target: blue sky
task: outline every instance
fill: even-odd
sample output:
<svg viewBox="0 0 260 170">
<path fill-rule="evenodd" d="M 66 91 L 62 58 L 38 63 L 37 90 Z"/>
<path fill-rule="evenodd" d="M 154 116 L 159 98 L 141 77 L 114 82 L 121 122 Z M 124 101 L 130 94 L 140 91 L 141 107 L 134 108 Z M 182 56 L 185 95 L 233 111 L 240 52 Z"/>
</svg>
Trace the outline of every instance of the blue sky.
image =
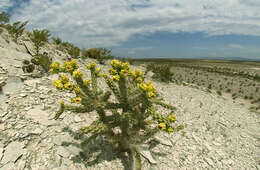
<svg viewBox="0 0 260 170">
<path fill-rule="evenodd" d="M 36 29 L 47 29 L 51 31 L 52 35 L 61 37 L 65 41 L 69 41 L 77 45 L 82 48 L 103 47 L 111 49 L 116 56 L 132 57 L 189 58 L 199 58 L 204 57 L 215 58 L 224 57 L 228 58 L 235 57 L 239 57 L 253 59 L 260 59 L 260 0 L 97 0 L 93 1 L 87 0 L 75 0 L 71 1 L 65 0 L 0 0 L 0 11 L 6 11 L 12 14 L 11 22 L 16 21 L 29 21 L 27 27 L 29 30 Z"/>
</svg>

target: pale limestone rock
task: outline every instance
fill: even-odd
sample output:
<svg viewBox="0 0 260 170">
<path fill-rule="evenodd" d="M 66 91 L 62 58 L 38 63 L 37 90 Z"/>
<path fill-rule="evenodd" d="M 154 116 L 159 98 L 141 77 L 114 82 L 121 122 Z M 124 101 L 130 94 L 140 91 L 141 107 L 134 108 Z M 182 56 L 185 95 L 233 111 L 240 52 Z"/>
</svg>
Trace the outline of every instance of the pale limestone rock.
<svg viewBox="0 0 260 170">
<path fill-rule="evenodd" d="M 4 157 L 3 157 L 1 162 L 4 164 L 8 163 L 9 162 L 14 162 L 23 154 L 25 150 L 23 149 L 24 145 L 23 143 L 17 142 L 13 142 L 9 144 L 8 144 L 6 148 L 5 147 Z"/>
</svg>

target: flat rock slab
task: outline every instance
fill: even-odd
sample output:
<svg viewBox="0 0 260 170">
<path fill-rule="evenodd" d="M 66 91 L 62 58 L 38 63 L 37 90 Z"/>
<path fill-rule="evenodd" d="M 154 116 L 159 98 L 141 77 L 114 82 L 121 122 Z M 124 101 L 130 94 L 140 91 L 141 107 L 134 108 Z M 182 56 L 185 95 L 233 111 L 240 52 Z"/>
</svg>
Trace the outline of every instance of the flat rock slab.
<svg viewBox="0 0 260 170">
<path fill-rule="evenodd" d="M 4 156 L 1 162 L 3 164 L 5 164 L 9 162 L 15 162 L 25 151 L 25 149 L 23 149 L 24 145 L 23 143 L 18 142 L 14 141 L 16 142 L 13 142 L 9 144 L 8 145 L 5 149 Z"/>
<path fill-rule="evenodd" d="M 61 134 L 63 135 L 58 135 L 53 137 L 52 142 L 57 145 L 59 146 L 63 144 L 64 143 L 75 143 L 75 142 L 72 136 L 68 134 Z"/>
<path fill-rule="evenodd" d="M 46 126 L 54 125 L 57 122 L 54 120 L 49 120 L 49 113 L 46 111 L 41 110 L 38 106 L 37 108 L 32 108 L 34 109 L 29 110 L 25 116 L 28 118 L 30 118 L 39 123 Z"/>
</svg>

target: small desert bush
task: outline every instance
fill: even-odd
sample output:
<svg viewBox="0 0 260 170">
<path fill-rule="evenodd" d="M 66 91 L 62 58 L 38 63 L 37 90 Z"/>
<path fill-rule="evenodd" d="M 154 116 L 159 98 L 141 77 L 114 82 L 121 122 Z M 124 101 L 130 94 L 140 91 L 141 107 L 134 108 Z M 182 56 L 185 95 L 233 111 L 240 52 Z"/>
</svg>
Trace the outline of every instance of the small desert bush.
<svg viewBox="0 0 260 170">
<path fill-rule="evenodd" d="M 79 48 L 73 44 L 68 42 L 61 42 L 59 49 L 62 51 L 64 51 L 64 50 L 73 58 L 78 58 L 80 55 L 80 48 Z"/>
<path fill-rule="evenodd" d="M 90 48 L 92 49 L 83 50 L 82 52 L 82 56 L 83 60 L 85 58 L 92 58 L 98 60 L 98 61 L 100 64 L 104 64 L 104 60 L 111 59 L 113 59 L 113 56 L 111 54 L 111 50 L 110 50 L 103 48 Z"/>
<path fill-rule="evenodd" d="M 10 14 L 9 14 L 5 12 L 1 12 L 0 15 L 0 26 L 3 26 L 10 21 Z"/>
<path fill-rule="evenodd" d="M 34 44 L 36 52 L 36 55 L 39 55 L 40 46 L 41 48 L 47 41 L 48 43 L 49 37 L 50 35 L 49 30 L 44 29 L 42 30 L 38 30 L 37 29 L 33 30 L 33 31 L 30 38 L 31 38 L 31 40 Z"/>
<path fill-rule="evenodd" d="M 150 71 L 151 71 L 155 74 L 151 77 L 153 78 L 161 81 L 166 82 L 172 81 L 172 78 L 173 74 L 170 69 L 171 69 L 170 65 L 162 65 L 148 64 L 146 68 L 146 70 L 145 74 L 146 74 Z"/>
<path fill-rule="evenodd" d="M 141 164 L 140 153 L 141 149 L 140 145 L 151 138 L 152 138 L 155 133 L 162 131 L 169 133 L 174 131 L 174 127 L 171 126 L 176 120 L 176 115 L 172 112 L 176 109 L 172 106 L 162 102 L 156 89 L 152 82 L 147 82 L 144 80 L 143 73 L 137 69 L 133 71 L 129 66 L 129 64 L 115 60 L 110 61 L 111 67 L 108 72 L 110 73 L 102 72 L 101 68 L 96 66 L 96 63 L 92 62 L 86 65 L 91 74 L 91 78 L 85 78 L 78 65 L 74 59 L 70 60 L 72 61 L 66 62 L 62 65 L 57 62 L 51 65 L 51 73 L 61 73 L 59 79 L 54 81 L 54 85 L 58 90 L 71 92 L 75 94 L 75 97 L 71 98 L 71 102 L 76 104 L 66 104 L 61 100 L 60 108 L 56 114 L 55 119 L 58 119 L 63 112 L 67 110 L 77 113 L 86 113 L 94 111 L 98 114 L 98 119 L 88 126 L 80 128 L 80 133 L 92 135 L 83 143 L 87 143 L 99 136 L 104 136 L 119 152 L 128 153 L 132 162 L 133 169 L 141 169 Z M 98 86 L 98 82 L 102 78 L 107 84 L 108 90 L 106 91 Z M 169 111 L 166 113 L 163 114 L 159 113 L 158 107 L 162 107 Z M 116 100 L 110 100 L 112 95 Z"/>
<path fill-rule="evenodd" d="M 43 70 L 45 72 L 49 72 L 51 64 L 52 64 L 52 59 L 47 55 L 40 54 L 36 56 L 32 59 L 31 58 L 31 62 L 35 64 L 35 65 L 39 65 Z"/>
<path fill-rule="evenodd" d="M 53 42 L 57 45 L 60 45 L 62 42 L 61 38 L 57 37 L 52 37 Z"/>
<path fill-rule="evenodd" d="M 18 38 L 22 35 L 26 25 L 27 25 L 28 21 L 23 22 L 19 21 L 16 21 L 18 22 L 14 22 L 11 26 L 11 24 L 7 24 L 5 27 L 10 35 L 11 35 L 14 41 L 17 42 Z"/>
</svg>

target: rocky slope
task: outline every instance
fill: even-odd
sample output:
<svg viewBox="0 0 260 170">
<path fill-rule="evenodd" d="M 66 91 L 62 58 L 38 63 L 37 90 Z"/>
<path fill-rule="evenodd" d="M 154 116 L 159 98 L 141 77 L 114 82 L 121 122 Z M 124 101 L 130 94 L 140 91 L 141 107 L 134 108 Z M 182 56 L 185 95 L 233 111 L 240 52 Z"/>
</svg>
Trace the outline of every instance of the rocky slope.
<svg viewBox="0 0 260 170">
<path fill-rule="evenodd" d="M 11 41 L 6 33 L 0 37 L 0 80 L 5 82 L 0 95 L 0 170 L 21 170 L 25 169 L 40 170 L 67 170 L 94 169 L 129 169 L 129 164 L 126 158 L 117 154 L 109 144 L 103 139 L 98 139 L 87 148 L 80 145 L 84 137 L 79 137 L 75 131 L 83 125 L 89 124 L 97 117 L 96 113 L 75 115 L 67 112 L 58 120 L 53 120 L 61 99 L 69 100 L 72 94 L 57 91 L 52 85 L 52 81 L 58 76 L 48 74 L 38 77 L 31 74 L 24 74 L 21 68 L 23 59 L 29 59 L 30 55 L 26 53 L 23 43 L 31 44 L 25 37 L 16 44 Z M 155 85 L 165 101 L 177 107 L 178 124 L 184 124 L 184 129 L 178 132 L 170 134 L 160 133 L 153 142 L 154 146 L 151 153 L 146 152 L 142 154 L 148 159 L 142 158 L 143 169 L 159 169 L 163 170 L 170 169 L 260 169 L 260 114 L 250 111 L 238 101 L 235 104 L 229 96 L 221 96 L 186 86 L 156 82 Z M 43 49 L 56 60 L 61 61 L 65 58 L 66 54 L 57 51 L 53 45 L 49 44 Z M 84 65 L 92 60 L 78 61 L 84 69 Z M 104 65 L 103 69 L 107 70 L 109 65 Z M 105 87 L 104 82 L 99 82 L 101 86 Z M 143 66 L 138 68 L 144 70 Z"/>
</svg>

